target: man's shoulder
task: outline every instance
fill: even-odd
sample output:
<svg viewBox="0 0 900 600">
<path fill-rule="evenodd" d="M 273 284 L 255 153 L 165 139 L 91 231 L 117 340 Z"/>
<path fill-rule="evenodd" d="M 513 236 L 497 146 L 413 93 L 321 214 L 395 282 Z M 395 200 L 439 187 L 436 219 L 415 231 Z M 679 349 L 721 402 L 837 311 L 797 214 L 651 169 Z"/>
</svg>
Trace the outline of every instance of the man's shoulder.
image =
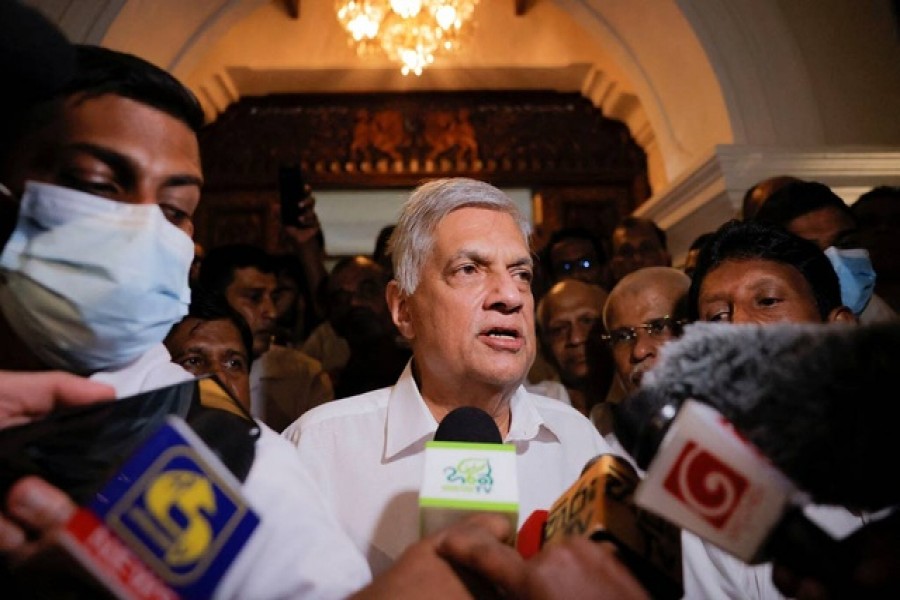
<svg viewBox="0 0 900 600">
<path fill-rule="evenodd" d="M 290 426 L 291 429 L 298 429 L 304 431 L 326 426 L 341 425 L 351 421 L 363 422 L 380 416 L 382 412 L 386 410 L 391 388 L 387 387 L 372 391 L 359 395 L 333 401 L 320 405 L 309 410 Z"/>
<path fill-rule="evenodd" d="M 322 363 L 301 350 L 282 346 L 272 345 L 270 349 L 261 356 L 254 362 L 254 366 L 258 365 L 268 376 L 286 376 L 301 373 L 313 376 L 323 371 Z"/>
</svg>

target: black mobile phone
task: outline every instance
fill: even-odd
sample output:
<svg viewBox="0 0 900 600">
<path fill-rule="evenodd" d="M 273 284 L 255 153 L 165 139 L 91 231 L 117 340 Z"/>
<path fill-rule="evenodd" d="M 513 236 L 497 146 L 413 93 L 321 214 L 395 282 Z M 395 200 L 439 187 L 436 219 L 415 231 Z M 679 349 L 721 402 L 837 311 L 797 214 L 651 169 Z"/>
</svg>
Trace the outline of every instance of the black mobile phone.
<svg viewBox="0 0 900 600">
<path fill-rule="evenodd" d="M 306 183 L 301 169 L 298 165 L 280 166 L 279 174 L 280 215 L 282 224 L 298 227 L 302 227 L 299 219 L 301 215 L 300 202 L 306 195 Z"/>
</svg>

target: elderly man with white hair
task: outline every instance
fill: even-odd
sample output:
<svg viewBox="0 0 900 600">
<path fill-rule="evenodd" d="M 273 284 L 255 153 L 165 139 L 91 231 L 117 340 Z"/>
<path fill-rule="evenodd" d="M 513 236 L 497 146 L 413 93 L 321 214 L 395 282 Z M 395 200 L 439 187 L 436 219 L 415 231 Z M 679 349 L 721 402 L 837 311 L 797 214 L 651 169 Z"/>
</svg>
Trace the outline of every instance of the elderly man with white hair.
<svg viewBox="0 0 900 600">
<path fill-rule="evenodd" d="M 412 347 L 413 357 L 394 386 L 317 407 L 300 418 L 283 433 L 292 440 L 348 533 L 367 557 L 374 573 L 383 572 L 419 535 L 417 498 L 423 475 L 425 443 L 432 440 L 439 423 L 454 408 L 474 405 L 492 416 L 505 442 L 516 445 L 521 523 L 534 509 L 545 509 L 575 481 L 588 459 L 611 450 L 586 418 L 565 404 L 527 392 L 522 384 L 535 356 L 534 302 L 531 289 L 533 262 L 528 243 L 529 225 L 512 201 L 497 188 L 477 180 L 457 178 L 432 181 L 417 188 L 406 202 L 389 246 L 396 278 L 388 285 L 387 298 L 395 325 Z"/>
</svg>

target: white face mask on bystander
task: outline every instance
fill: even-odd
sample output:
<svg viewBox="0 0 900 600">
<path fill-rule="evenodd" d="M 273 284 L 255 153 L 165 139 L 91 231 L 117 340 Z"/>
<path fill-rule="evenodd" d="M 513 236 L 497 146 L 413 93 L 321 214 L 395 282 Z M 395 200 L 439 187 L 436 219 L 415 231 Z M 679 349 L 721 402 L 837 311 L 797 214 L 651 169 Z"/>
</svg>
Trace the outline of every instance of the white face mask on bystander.
<svg viewBox="0 0 900 600">
<path fill-rule="evenodd" d="M 169 222 L 157 205 L 138 205 L 114 201 L 67 188 L 29 181 L 21 200 L 16 228 L 0 256 L 0 309 L 17 335 L 48 367 L 83 374 L 124 367 L 163 340 L 169 329 L 187 313 L 190 297 L 188 274 L 195 246 L 189 236 Z"/>
</svg>

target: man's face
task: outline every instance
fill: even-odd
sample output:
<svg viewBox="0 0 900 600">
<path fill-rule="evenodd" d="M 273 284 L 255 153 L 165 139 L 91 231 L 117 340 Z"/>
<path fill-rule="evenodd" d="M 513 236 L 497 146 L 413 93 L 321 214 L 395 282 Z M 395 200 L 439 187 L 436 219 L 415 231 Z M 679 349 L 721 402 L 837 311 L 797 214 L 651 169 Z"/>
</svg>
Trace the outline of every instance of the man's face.
<svg viewBox="0 0 900 600">
<path fill-rule="evenodd" d="M 542 336 L 560 373 L 563 383 L 570 387 L 583 385 L 588 374 L 588 366 L 585 345 L 592 327 L 600 320 L 602 307 L 607 295 L 602 288 L 577 281 L 568 281 L 556 285 L 547 294 L 544 300 Z"/>
<path fill-rule="evenodd" d="M 587 240 L 578 238 L 570 238 L 558 242 L 551 247 L 550 257 L 552 270 L 557 281 L 571 278 L 588 283 L 600 285 L 603 279 L 603 267 L 600 263 L 593 245 Z"/>
<path fill-rule="evenodd" d="M 800 237 L 816 243 L 822 251 L 833 245 L 840 248 L 860 248 L 855 224 L 849 216 L 837 208 L 828 206 L 795 218 L 788 223 L 787 230 Z"/>
<path fill-rule="evenodd" d="M 780 322 L 822 322 L 812 288 L 800 272 L 792 266 L 772 261 L 756 259 L 724 260 L 720 265 L 708 272 L 701 285 L 698 300 L 699 320 L 761 324 Z"/>
<path fill-rule="evenodd" d="M 900 199 L 885 194 L 864 204 L 853 207 L 859 223 L 858 232 L 861 246 L 868 250 L 874 267 L 880 278 L 895 281 L 900 278 L 900 239 L 897 234 L 900 229 Z"/>
<path fill-rule="evenodd" d="M 34 180 L 71 188 L 117 201 L 135 204 L 158 204 L 169 221 L 189 235 L 193 233 L 192 216 L 200 200 L 201 173 L 198 144 L 195 134 L 187 125 L 163 112 L 135 101 L 112 94 L 84 99 L 77 95 L 67 99 L 54 120 L 23 144 L 8 172 L 8 184 L 15 193 L 21 194 L 25 180 Z"/>
<path fill-rule="evenodd" d="M 661 348 L 665 343 L 674 338 L 680 329 L 667 326 L 645 328 L 640 325 L 665 323 L 659 319 L 675 315 L 677 305 L 683 298 L 686 289 L 667 286 L 650 284 L 635 292 L 616 295 L 610 301 L 607 311 L 607 327 L 611 335 L 611 347 L 617 376 L 624 389 L 629 392 L 638 388 L 645 373 L 655 365 Z M 632 327 L 636 335 L 633 340 L 624 339 L 619 333 L 627 330 Z"/>
<path fill-rule="evenodd" d="M 656 232 L 648 225 L 641 225 L 629 228 L 619 227 L 615 229 L 612 236 L 613 256 L 610 262 L 610 269 L 614 280 L 618 281 L 628 274 L 641 268 L 653 266 L 669 266 L 671 262 L 670 256 L 662 245 Z"/>
<path fill-rule="evenodd" d="M 372 260 L 365 257 L 356 257 L 330 278 L 328 283 L 329 313 L 329 320 L 339 334 L 346 338 L 357 338 L 364 340 L 388 332 L 392 329 L 390 314 L 385 296 L 386 278 L 383 269 Z"/>
<path fill-rule="evenodd" d="M 533 263 L 526 242 L 512 217 L 505 213 L 481 208 L 467 207 L 454 211 L 442 219 L 435 230 L 435 244 L 424 266 L 418 287 L 409 298 L 396 293 L 396 283 L 392 281 L 391 308 L 394 320 L 403 335 L 411 341 L 423 395 L 428 397 L 432 389 L 445 394 L 464 394 L 460 390 L 479 388 L 494 393 L 511 393 L 523 380 L 535 357 L 534 307 L 531 286 Z"/>
<path fill-rule="evenodd" d="M 253 267 L 246 267 L 234 270 L 233 280 L 226 290 L 226 299 L 230 306 L 240 313 L 248 323 L 253 335 L 253 354 L 256 358 L 268 350 L 275 327 L 276 311 L 274 300 L 274 293 L 277 286 L 275 274 L 264 273 Z"/>
<path fill-rule="evenodd" d="M 250 404 L 249 369 L 250 362 L 239 331 L 236 325 L 228 319 L 212 320 L 204 320 L 193 317 L 187 317 L 174 327 L 165 340 L 165 344 L 175 362 L 196 376 L 215 374 L 234 396 L 249 410 Z"/>
</svg>

